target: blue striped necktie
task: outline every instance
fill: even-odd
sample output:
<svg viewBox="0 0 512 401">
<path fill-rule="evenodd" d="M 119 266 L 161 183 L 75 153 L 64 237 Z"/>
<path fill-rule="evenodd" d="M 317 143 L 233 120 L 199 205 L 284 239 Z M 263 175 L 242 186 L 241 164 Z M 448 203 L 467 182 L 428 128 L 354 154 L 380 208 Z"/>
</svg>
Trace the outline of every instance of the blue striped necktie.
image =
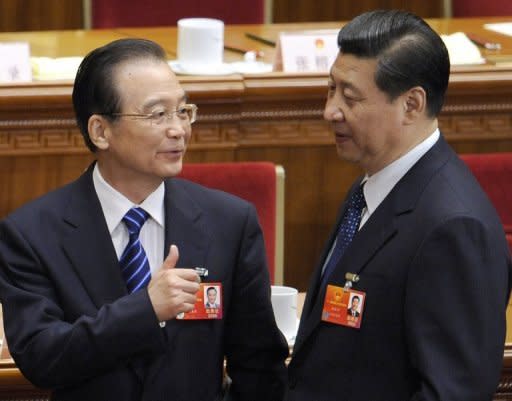
<svg viewBox="0 0 512 401">
<path fill-rule="evenodd" d="M 139 239 L 139 235 L 141 228 L 149 216 L 147 212 L 138 206 L 129 210 L 122 219 L 128 230 L 129 236 L 129 241 L 120 258 L 120 263 L 122 275 L 126 283 L 129 293 L 133 293 L 139 289 L 145 287 L 149 283 L 151 276 L 149 263 L 145 252 Z"/>
<path fill-rule="evenodd" d="M 326 265 L 322 277 L 322 286 L 325 286 L 330 275 L 334 270 L 338 262 L 349 245 L 357 232 L 360 224 L 362 211 L 366 205 L 363 190 L 364 183 L 358 187 L 352 194 L 348 202 L 347 206 L 337 233 L 336 244 Z"/>
</svg>

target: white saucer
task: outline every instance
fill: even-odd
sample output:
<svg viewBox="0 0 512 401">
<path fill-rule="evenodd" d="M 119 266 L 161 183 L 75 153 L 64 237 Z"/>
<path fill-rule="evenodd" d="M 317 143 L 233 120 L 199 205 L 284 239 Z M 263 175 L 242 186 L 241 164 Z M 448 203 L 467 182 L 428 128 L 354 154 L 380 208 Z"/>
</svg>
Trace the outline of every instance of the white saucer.
<svg viewBox="0 0 512 401">
<path fill-rule="evenodd" d="M 230 64 L 224 63 L 217 65 L 211 66 L 205 65 L 204 68 L 195 68 L 191 69 L 189 68 L 185 68 L 180 64 L 178 60 L 169 61 L 169 65 L 176 74 L 185 75 L 227 75 L 234 74 L 236 71 L 232 68 Z"/>
</svg>

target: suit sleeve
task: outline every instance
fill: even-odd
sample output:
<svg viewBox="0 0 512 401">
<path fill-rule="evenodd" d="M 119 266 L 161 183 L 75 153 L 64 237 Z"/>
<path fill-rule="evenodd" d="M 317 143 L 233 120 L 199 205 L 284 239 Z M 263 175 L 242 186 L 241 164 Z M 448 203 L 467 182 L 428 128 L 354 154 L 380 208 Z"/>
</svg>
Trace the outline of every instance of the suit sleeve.
<svg viewBox="0 0 512 401">
<path fill-rule="evenodd" d="M 506 325 L 505 312 L 508 301 L 510 262 L 501 236 L 477 220 L 461 216 L 445 221 L 428 236 L 416 257 L 408 279 L 405 310 L 407 340 L 413 366 L 421 378 L 419 390 L 410 401 L 427 401 L 458 400 L 473 401 L 490 400 L 496 390 L 502 366 Z"/>
<path fill-rule="evenodd" d="M 158 323 L 145 290 L 118 299 L 87 315 L 83 315 L 73 321 L 69 320 L 59 301 L 59 295 L 47 268 L 41 261 L 39 252 L 29 243 L 15 226 L 7 221 L 0 223 L 0 292 L 7 338 L 11 354 L 22 372 L 31 382 L 40 387 L 51 388 L 73 385 L 114 368 L 125 365 L 131 358 L 139 353 L 158 352 L 164 345 L 163 336 L 158 327 Z"/>
<path fill-rule="evenodd" d="M 286 379 L 285 359 L 288 355 L 288 346 L 283 336 L 276 326 L 270 299 L 270 284 L 262 234 L 254 209 L 250 207 L 247 214 L 241 242 L 233 287 L 233 294 L 228 319 L 226 323 L 226 347 L 227 369 L 228 374 L 232 380 L 231 393 L 234 399 L 247 401 L 256 400 L 270 400 L 277 401 L 283 399 Z"/>
</svg>

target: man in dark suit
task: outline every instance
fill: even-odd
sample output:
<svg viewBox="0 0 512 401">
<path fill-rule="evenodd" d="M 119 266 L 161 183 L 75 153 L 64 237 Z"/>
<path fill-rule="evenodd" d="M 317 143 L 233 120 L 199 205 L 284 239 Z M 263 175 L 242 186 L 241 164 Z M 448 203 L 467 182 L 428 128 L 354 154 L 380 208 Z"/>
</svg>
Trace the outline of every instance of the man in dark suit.
<svg viewBox="0 0 512 401">
<path fill-rule="evenodd" d="M 52 400 L 95 401 L 220 400 L 223 395 L 224 363 L 231 382 L 230 395 L 233 400 L 280 400 L 284 392 L 288 347 L 276 325 L 270 301 L 270 288 L 262 235 L 254 207 L 241 199 L 173 177 L 181 171 L 183 158 L 196 114 L 196 107 L 186 103 L 186 95 L 167 63 L 164 50 L 154 42 L 138 39 L 125 39 L 110 43 L 91 52 L 82 62 L 74 84 L 73 100 L 78 122 L 86 143 L 96 156 L 96 162 L 76 181 L 24 206 L 7 217 L 0 223 L 0 296 L 3 304 L 5 328 L 11 353 L 22 373 L 35 385 L 53 390 Z M 220 283 L 224 309 L 220 320 L 175 320 L 194 309 L 198 290 L 208 282 Z M 194 267 L 207 268 L 208 274 L 202 285 Z"/>
<path fill-rule="evenodd" d="M 338 156 L 359 165 L 366 173 L 352 187 L 309 286 L 289 369 L 288 401 L 404 401 L 491 400 L 499 380 L 503 357 L 506 324 L 505 315 L 509 294 L 511 264 L 502 226 L 492 205 L 465 165 L 448 145 L 439 131 L 437 119 L 448 83 L 450 65 L 447 51 L 440 37 L 420 18 L 402 11 L 373 11 L 357 17 L 341 29 L 338 38 L 340 51 L 331 69 L 324 116 L 333 126 Z M 337 318 L 330 296 L 339 288 L 349 294 L 359 293 L 364 295 L 358 326 L 345 316 Z"/>
</svg>

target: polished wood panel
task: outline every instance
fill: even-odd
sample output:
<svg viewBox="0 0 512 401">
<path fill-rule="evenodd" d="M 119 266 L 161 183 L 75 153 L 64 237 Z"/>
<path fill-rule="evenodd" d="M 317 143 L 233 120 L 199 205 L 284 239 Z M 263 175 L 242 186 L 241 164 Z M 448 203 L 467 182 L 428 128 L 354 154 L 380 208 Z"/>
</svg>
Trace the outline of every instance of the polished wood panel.
<svg viewBox="0 0 512 401">
<path fill-rule="evenodd" d="M 401 9 L 410 11 L 424 18 L 437 18 L 443 16 L 443 0 L 433 0 L 429 1 L 419 0 L 364 0 L 354 1 L 324 0 L 320 3 L 309 0 L 273 0 L 273 23 L 294 22 L 329 21 L 344 21 L 349 20 L 364 12 L 376 9 Z"/>
<path fill-rule="evenodd" d="M 79 29 L 83 27 L 83 13 L 82 0 L 2 0 L 0 3 L 0 31 L 5 32 L 73 29 Z"/>
</svg>

